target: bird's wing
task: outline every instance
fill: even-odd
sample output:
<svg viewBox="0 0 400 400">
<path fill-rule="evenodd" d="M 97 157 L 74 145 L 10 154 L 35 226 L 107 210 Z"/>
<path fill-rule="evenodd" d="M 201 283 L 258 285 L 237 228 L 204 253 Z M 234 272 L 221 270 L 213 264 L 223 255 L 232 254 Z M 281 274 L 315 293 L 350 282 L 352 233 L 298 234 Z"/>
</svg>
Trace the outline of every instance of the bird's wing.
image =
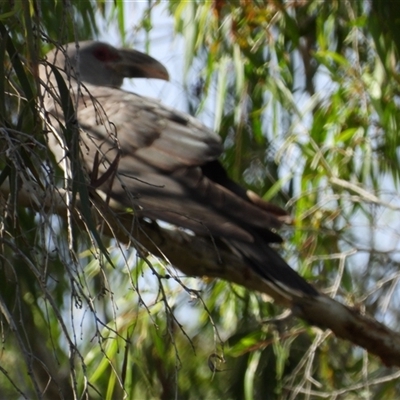
<svg viewBox="0 0 400 400">
<path fill-rule="evenodd" d="M 96 153 L 100 154 L 101 166 L 100 173 L 104 173 L 119 155 L 118 173 L 109 192 L 114 199 L 150 218 L 163 220 L 198 233 L 220 236 L 252 242 L 253 237 L 248 228 L 260 229 L 270 242 L 280 242 L 280 237 L 269 230 L 281 224 L 273 213 L 259 207 L 249 200 L 245 195 L 241 196 L 210 178 L 210 171 L 205 175 L 202 170 L 203 165 L 212 165 L 222 151 L 220 138 L 193 117 L 165 106 L 156 100 L 147 98 L 118 89 L 88 86 L 88 92 L 83 86 L 77 110 L 78 120 L 83 131 L 81 135 L 81 150 L 86 164 L 90 172 L 93 168 Z"/>
<path fill-rule="evenodd" d="M 95 95 L 98 104 L 104 107 L 105 116 L 101 118 L 111 123 L 109 130 L 113 132 L 113 126 L 118 136 L 119 145 L 123 155 L 128 156 L 134 154 L 141 162 L 168 173 L 172 172 L 185 166 L 198 166 L 215 159 L 221 154 L 222 148 L 219 136 L 208 129 L 193 117 L 163 105 L 159 101 L 141 96 L 118 89 L 102 87 L 90 87 L 91 93 Z M 93 114 L 93 109 L 87 101 L 79 107 L 78 116 L 81 127 L 91 130 L 96 130 L 102 137 L 107 124 L 100 126 L 99 111 Z"/>
</svg>

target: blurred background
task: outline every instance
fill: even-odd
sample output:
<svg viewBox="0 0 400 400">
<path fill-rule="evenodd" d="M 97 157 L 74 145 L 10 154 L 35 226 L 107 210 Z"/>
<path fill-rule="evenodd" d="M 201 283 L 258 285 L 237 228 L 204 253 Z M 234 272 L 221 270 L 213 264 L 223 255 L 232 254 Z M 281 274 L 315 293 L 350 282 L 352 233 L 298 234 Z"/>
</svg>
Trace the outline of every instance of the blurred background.
<svg viewBox="0 0 400 400">
<path fill-rule="evenodd" d="M 370 315 L 396 330 L 400 319 L 399 272 L 400 197 L 398 193 L 400 100 L 399 91 L 400 9 L 396 3 L 376 0 L 322 1 L 317 0 L 279 1 L 80 1 L 0 1 L 0 184 L 2 188 L 0 200 L 0 399 L 394 399 L 400 396 L 399 371 L 385 367 L 382 362 L 362 349 L 290 316 L 286 310 L 267 300 L 265 296 L 227 281 L 185 276 L 164 261 L 150 255 L 144 259 L 133 247 L 103 236 L 100 244 L 90 231 L 43 202 L 32 189 L 30 201 L 22 205 L 18 196 L 20 187 L 60 187 L 52 176 L 55 162 L 47 147 L 47 132 L 41 116 L 38 65 L 53 46 L 91 38 L 147 52 L 168 67 L 171 82 L 138 79 L 125 82 L 124 89 L 159 99 L 164 103 L 191 114 L 221 135 L 225 150 L 222 161 L 232 178 L 289 211 L 295 222 L 281 232 L 286 241 L 280 250 L 293 268 L 327 295 Z"/>
</svg>

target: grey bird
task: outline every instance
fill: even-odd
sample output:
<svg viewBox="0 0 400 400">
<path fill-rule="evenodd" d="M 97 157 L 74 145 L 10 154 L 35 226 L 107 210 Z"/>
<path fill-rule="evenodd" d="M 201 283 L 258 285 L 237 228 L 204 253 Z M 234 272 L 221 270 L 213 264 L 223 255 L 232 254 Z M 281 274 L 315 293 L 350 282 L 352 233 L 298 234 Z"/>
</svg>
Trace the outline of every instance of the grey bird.
<svg viewBox="0 0 400 400">
<path fill-rule="evenodd" d="M 145 97 L 119 89 L 124 78 L 155 78 L 168 80 L 168 73 L 164 66 L 149 56 L 134 50 L 113 48 L 110 44 L 94 41 L 67 44 L 61 49 L 56 49 L 47 54 L 47 61 L 40 66 L 40 76 L 44 89 L 44 107 L 53 124 L 57 121 L 61 122 L 60 127 L 55 135 L 49 135 L 49 146 L 60 163 L 69 162 L 68 157 L 71 153 L 71 140 L 66 140 L 62 127 L 65 117 L 59 100 L 50 95 L 50 88 L 60 86 L 56 76 L 64 78 L 76 110 L 75 117 L 79 125 L 78 153 L 92 182 L 96 181 L 96 189 L 102 191 L 106 197 L 134 211 L 135 215 L 153 220 L 159 220 L 190 230 L 195 234 L 217 239 L 216 243 L 223 243 L 234 251 L 255 272 L 278 292 L 283 292 L 285 296 L 319 296 L 318 291 L 289 266 L 269 244 L 282 242 L 281 236 L 275 233 L 287 216 L 285 210 L 264 201 L 252 191 L 246 190 L 230 179 L 218 159 L 223 149 L 219 137 L 193 117 L 164 105 L 157 100 Z"/>
</svg>

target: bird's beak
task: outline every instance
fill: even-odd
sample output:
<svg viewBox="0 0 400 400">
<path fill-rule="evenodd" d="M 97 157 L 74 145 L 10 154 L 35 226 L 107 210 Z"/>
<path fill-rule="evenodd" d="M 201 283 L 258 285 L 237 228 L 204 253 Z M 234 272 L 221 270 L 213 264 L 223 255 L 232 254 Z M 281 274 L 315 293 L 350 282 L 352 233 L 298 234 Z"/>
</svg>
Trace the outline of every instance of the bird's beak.
<svg viewBox="0 0 400 400">
<path fill-rule="evenodd" d="M 125 49 L 121 49 L 117 51 L 122 58 L 114 64 L 114 68 L 124 77 L 137 78 L 151 78 L 162 79 L 168 81 L 169 79 L 169 75 L 167 69 L 158 61 L 148 55 L 135 50 Z"/>
</svg>

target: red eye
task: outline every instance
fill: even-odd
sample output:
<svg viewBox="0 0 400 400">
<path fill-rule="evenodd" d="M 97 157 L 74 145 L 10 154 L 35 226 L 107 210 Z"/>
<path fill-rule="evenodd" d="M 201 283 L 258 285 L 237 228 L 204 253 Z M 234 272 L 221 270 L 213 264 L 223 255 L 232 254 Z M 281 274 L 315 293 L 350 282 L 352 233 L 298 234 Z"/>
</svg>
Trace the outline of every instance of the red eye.
<svg viewBox="0 0 400 400">
<path fill-rule="evenodd" d="M 95 49 L 93 53 L 95 57 L 99 60 L 103 62 L 114 61 L 119 59 L 120 58 L 118 54 L 110 49 L 106 47 L 99 47 Z"/>
<path fill-rule="evenodd" d="M 108 57 L 105 49 L 101 48 L 100 49 L 96 49 L 94 52 L 94 56 L 101 61 L 104 61 L 108 59 Z"/>
</svg>

